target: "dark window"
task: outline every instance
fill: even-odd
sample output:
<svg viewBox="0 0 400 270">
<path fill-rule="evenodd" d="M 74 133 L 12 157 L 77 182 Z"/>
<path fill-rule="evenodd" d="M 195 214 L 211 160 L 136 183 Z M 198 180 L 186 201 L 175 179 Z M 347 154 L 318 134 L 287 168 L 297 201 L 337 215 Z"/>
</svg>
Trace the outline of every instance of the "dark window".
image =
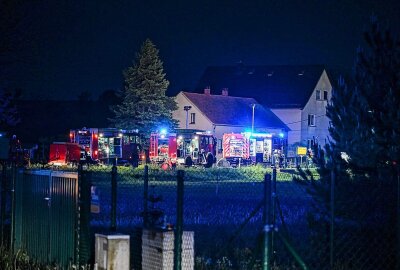
<svg viewBox="0 0 400 270">
<path fill-rule="evenodd" d="M 190 124 L 195 124 L 195 113 L 191 113 L 190 118 Z"/>
<path fill-rule="evenodd" d="M 324 94 L 323 99 L 326 100 L 328 99 L 328 92 L 326 91 L 324 91 L 323 96 Z"/>
<path fill-rule="evenodd" d="M 221 154 L 223 151 L 223 146 L 222 139 L 218 139 L 217 144 L 218 153 Z"/>
<path fill-rule="evenodd" d="M 315 115 L 313 114 L 309 114 L 308 117 L 308 126 L 315 126 Z"/>
<path fill-rule="evenodd" d="M 114 145 L 119 145 L 117 146 L 121 145 L 121 138 L 114 138 Z"/>
<path fill-rule="evenodd" d="M 313 148 L 315 144 L 315 140 L 313 139 L 308 139 L 307 142 L 307 148 L 310 149 L 311 148 L 312 149 Z"/>
</svg>

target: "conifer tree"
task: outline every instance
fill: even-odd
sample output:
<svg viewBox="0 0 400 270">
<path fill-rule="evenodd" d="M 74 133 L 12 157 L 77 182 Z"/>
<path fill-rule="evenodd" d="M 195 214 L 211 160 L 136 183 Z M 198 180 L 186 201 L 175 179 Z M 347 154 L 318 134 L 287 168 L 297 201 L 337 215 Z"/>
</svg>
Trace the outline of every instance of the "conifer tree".
<svg viewBox="0 0 400 270">
<path fill-rule="evenodd" d="M 331 119 L 330 133 L 333 140 L 330 145 L 333 156 L 339 157 L 345 153 L 349 156 L 347 166 L 354 171 L 363 171 L 371 174 L 378 175 L 399 162 L 400 146 L 400 42 L 394 38 L 390 32 L 380 30 L 377 20 L 372 20 L 370 31 L 365 33 L 365 40 L 368 46 L 366 50 L 358 50 L 353 81 L 347 84 L 341 79 L 338 86 L 334 91 L 331 101 L 327 108 L 327 116 Z M 339 160 L 335 160 L 343 164 L 343 159 Z"/>
<path fill-rule="evenodd" d="M 327 107 L 327 114 L 331 122 L 330 128 L 331 142 L 325 146 L 324 152 L 319 145 L 314 148 L 314 160 L 321 177 L 321 181 L 313 181 L 312 172 L 299 170 L 300 177 L 295 179 L 306 185 L 306 189 L 315 201 L 308 217 L 308 224 L 311 231 L 310 235 L 311 247 L 316 249 L 315 256 L 318 260 L 323 260 L 329 254 L 334 254 L 332 262 L 339 257 L 340 264 L 347 260 L 347 256 L 340 255 L 340 251 L 347 254 L 352 250 L 363 250 L 365 258 L 375 258 L 371 264 L 380 265 L 387 263 L 387 269 L 395 268 L 395 261 L 381 260 L 382 254 L 388 254 L 388 258 L 396 256 L 395 239 L 398 208 L 395 201 L 398 200 L 397 185 L 399 174 L 400 136 L 400 43 L 387 31 L 381 32 L 375 19 L 369 31 L 365 33 L 366 49 L 358 51 L 352 80 L 346 82 L 341 78 L 332 93 L 332 97 Z M 321 241 L 330 241 L 332 249 L 326 249 L 327 245 L 320 246 Z M 325 228 L 329 228 L 332 233 L 328 238 Z M 349 259 L 349 265 L 353 264 L 353 259 Z"/>
<path fill-rule="evenodd" d="M 110 120 L 114 123 L 116 127 L 126 129 L 137 129 L 148 139 L 151 132 L 153 132 L 162 127 L 170 129 L 176 127 L 176 122 L 172 117 L 172 111 L 177 108 L 176 103 L 172 97 L 166 96 L 166 91 L 169 85 L 169 81 L 165 78 L 165 74 L 163 70 L 163 63 L 159 57 L 159 51 L 148 38 L 142 45 L 140 52 L 137 55 L 133 66 L 124 71 L 125 88 L 122 94 L 123 101 L 121 105 L 114 107 L 115 118 Z"/>
</svg>

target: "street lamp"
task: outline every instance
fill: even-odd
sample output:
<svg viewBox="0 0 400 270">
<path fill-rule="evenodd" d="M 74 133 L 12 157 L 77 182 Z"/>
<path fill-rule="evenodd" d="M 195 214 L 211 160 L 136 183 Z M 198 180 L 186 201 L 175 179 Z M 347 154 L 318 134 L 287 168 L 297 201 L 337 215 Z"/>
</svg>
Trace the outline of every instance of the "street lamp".
<svg viewBox="0 0 400 270">
<path fill-rule="evenodd" d="M 189 106 L 184 106 L 184 110 L 186 111 L 186 129 L 188 129 L 188 111 L 193 107 Z"/>
<path fill-rule="evenodd" d="M 254 120 L 255 108 L 256 104 L 252 104 L 252 130 L 251 128 L 252 135 L 254 132 Z"/>
</svg>

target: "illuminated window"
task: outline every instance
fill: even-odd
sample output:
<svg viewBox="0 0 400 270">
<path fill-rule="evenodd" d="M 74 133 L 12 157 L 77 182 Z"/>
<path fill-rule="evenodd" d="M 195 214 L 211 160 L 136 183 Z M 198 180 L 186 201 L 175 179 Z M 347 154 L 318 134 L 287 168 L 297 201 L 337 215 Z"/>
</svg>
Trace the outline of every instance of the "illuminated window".
<svg viewBox="0 0 400 270">
<path fill-rule="evenodd" d="M 190 116 L 190 124 L 195 124 L 195 113 L 191 113 Z"/>
<path fill-rule="evenodd" d="M 308 117 L 308 126 L 315 126 L 315 115 L 313 114 L 309 114 Z"/>
</svg>

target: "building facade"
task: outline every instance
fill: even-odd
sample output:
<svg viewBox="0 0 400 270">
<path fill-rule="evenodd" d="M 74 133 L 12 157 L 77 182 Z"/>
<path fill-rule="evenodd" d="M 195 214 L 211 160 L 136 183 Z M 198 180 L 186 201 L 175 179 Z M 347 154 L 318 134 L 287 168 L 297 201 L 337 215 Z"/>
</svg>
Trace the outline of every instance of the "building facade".
<svg viewBox="0 0 400 270">
<path fill-rule="evenodd" d="M 179 121 L 179 128 L 202 130 L 211 133 L 216 137 L 219 151 L 223 147 L 221 146 L 223 135 L 229 133 L 242 133 L 247 132 L 276 134 L 282 134 L 285 139 L 288 131 L 287 126 L 270 110 L 258 103 L 255 99 L 229 96 L 228 90 L 224 89 L 220 95 L 211 95 L 207 87 L 202 94 L 198 93 L 180 92 L 175 99 L 179 108 L 173 112 L 173 118 Z"/>
<path fill-rule="evenodd" d="M 305 146 L 309 146 L 313 143 L 316 142 L 323 145 L 329 137 L 329 120 L 326 116 L 326 107 L 332 95 L 332 86 L 325 70 L 324 70 L 305 104 L 296 108 L 270 108 L 290 129 L 288 136 L 288 144 L 300 144 Z"/>
<path fill-rule="evenodd" d="M 323 145 L 329 137 L 329 120 L 326 115 L 326 106 L 332 95 L 332 86 L 326 70 L 324 66 L 320 65 L 282 66 L 247 66 L 240 64 L 236 66 L 208 67 L 201 78 L 196 91 L 200 92 L 202 88 L 207 87 L 213 91 L 219 91 L 219 89 L 229 89 L 229 92 L 236 96 L 241 96 L 252 97 L 265 107 L 270 109 L 289 128 L 288 137 L 288 144 L 293 146 L 300 145 L 308 147 L 315 142 Z"/>
</svg>

